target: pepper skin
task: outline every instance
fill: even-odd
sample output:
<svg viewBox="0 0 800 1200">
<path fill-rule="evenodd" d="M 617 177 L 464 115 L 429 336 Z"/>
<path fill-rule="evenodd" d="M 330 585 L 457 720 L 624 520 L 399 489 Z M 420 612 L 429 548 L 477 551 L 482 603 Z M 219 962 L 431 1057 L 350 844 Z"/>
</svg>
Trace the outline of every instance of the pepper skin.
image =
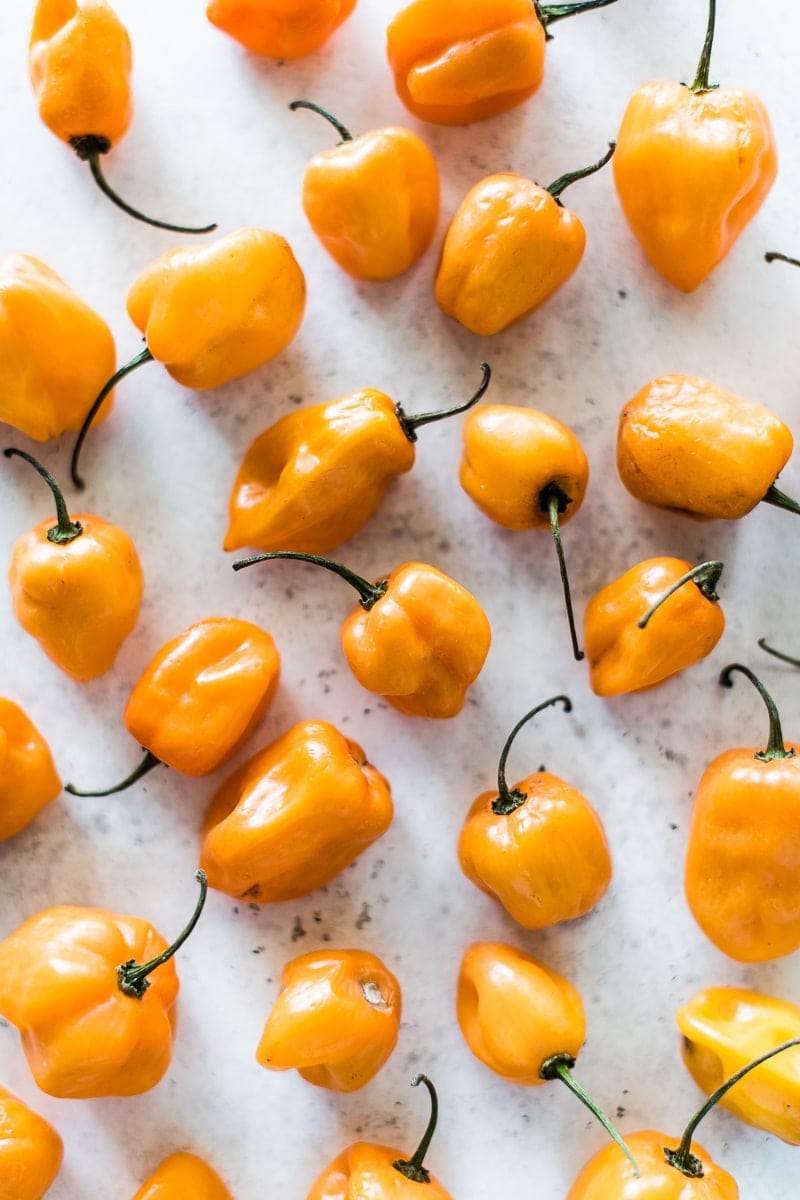
<svg viewBox="0 0 800 1200">
<path fill-rule="evenodd" d="M 62 785 L 46 742 L 22 709 L 10 699 L 0 697 L 0 841 L 10 838 L 28 826 L 40 811 L 62 791 Z"/>
<path fill-rule="evenodd" d="M 626 1133 L 625 1139 L 633 1154 L 639 1169 L 639 1176 L 635 1177 L 632 1165 L 616 1145 L 610 1143 L 588 1161 L 570 1188 L 566 1200 L 739 1200 L 738 1186 L 731 1175 L 713 1162 L 703 1147 L 696 1142 L 692 1142 L 692 1152 L 700 1162 L 702 1174 L 695 1178 L 691 1178 L 665 1160 L 664 1148 L 677 1149 L 679 1140 L 653 1130 Z"/>
<path fill-rule="evenodd" d="M 292 60 L 312 54 L 322 46 L 354 10 L 356 0 L 212 0 L 207 9 L 207 17 L 212 24 L 235 39 L 248 50 L 266 57 L 282 60 Z"/>
<path fill-rule="evenodd" d="M 316 950 L 287 962 L 281 974 L 281 990 L 266 1022 L 255 1056 L 261 1065 L 272 1070 L 296 1069 L 310 1083 L 339 1092 L 351 1092 L 361 1088 L 375 1076 L 396 1046 L 401 1015 L 401 990 L 397 979 L 376 956 L 363 950 Z"/>
<path fill-rule="evenodd" d="M 189 1152 L 177 1152 L 165 1159 L 136 1193 L 132 1200 L 234 1200 L 231 1194 L 216 1172 L 204 1160 Z"/>
<path fill-rule="evenodd" d="M 63 1145 L 60 1136 L 51 1125 L 0 1085 L 0 1200 L 42 1200 L 59 1172 L 63 1156 Z"/>
<path fill-rule="evenodd" d="M 211 886 L 230 895 L 267 903 L 301 897 L 326 884 L 387 830 L 394 814 L 388 782 L 367 760 L 362 749 L 325 721 L 303 721 L 246 762 L 220 787 L 207 811 L 202 832 L 201 863 Z"/>
<path fill-rule="evenodd" d="M 106 323 L 47 265 L 30 255 L 14 254 L 0 258 L 0 419 L 39 443 L 51 440 L 68 431 L 77 431 L 93 398 L 114 369 L 116 352 L 112 335 Z"/>
<path fill-rule="evenodd" d="M 701 991 L 676 1012 L 676 1021 L 682 1036 L 682 1058 L 695 1082 L 708 1096 L 728 1077 L 778 1044 L 800 1037 L 800 1007 L 787 1001 L 742 988 L 712 987 Z M 800 1145 L 800 1051 L 796 1049 L 778 1055 L 749 1074 L 718 1102 L 745 1123 L 765 1131 L 792 1145 Z"/>
<path fill-rule="evenodd" d="M 597 592 L 586 607 L 584 628 L 586 657 L 589 665 L 591 688 L 599 696 L 612 696 L 654 687 L 708 655 L 722 636 L 725 621 L 720 606 L 693 582 L 686 583 L 665 600 L 644 629 L 637 624 L 667 590 L 692 568 L 690 563 L 674 558 L 662 557 L 645 560 Z M 716 578 L 709 586 L 712 594 Z M 717 578 L 722 565 L 717 564 Z"/>
<path fill-rule="evenodd" d="M 709 381 L 678 373 L 650 380 L 622 410 L 617 437 L 617 467 L 624 486 L 637 500 L 701 519 L 738 520 L 766 498 L 793 450 L 793 437 L 788 427 L 766 407 L 737 396 Z"/>
</svg>

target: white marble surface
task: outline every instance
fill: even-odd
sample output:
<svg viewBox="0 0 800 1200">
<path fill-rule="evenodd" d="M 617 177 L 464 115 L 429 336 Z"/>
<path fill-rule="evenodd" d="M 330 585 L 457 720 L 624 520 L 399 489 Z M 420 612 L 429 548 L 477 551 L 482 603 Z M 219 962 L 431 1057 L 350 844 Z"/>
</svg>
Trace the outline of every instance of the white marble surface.
<svg viewBox="0 0 800 1200">
<path fill-rule="evenodd" d="M 510 168 L 544 182 L 597 158 L 615 132 L 628 94 L 647 77 L 691 79 L 706 23 L 702 0 L 629 0 L 556 27 L 541 91 L 519 110 L 468 129 L 423 128 L 396 100 L 382 48 L 392 0 L 365 0 L 325 50 L 287 66 L 256 60 L 207 24 L 200 0 L 117 0 L 135 46 L 135 123 L 106 165 L 113 185 L 144 209 L 232 229 L 258 223 L 287 235 L 308 277 L 309 306 L 298 338 L 273 364 L 212 394 L 190 393 L 152 364 L 120 386 L 115 412 L 87 443 L 85 506 L 125 526 L 137 542 L 148 581 L 143 616 L 109 675 L 85 687 L 69 682 L 14 623 L 6 591 L 0 597 L 1 692 L 23 704 L 49 740 L 63 778 L 88 784 L 115 780 L 139 755 L 121 722 L 127 693 L 156 648 L 193 621 L 218 612 L 256 619 L 274 634 L 285 664 L 278 699 L 241 759 L 301 718 L 328 718 L 361 743 L 393 784 L 397 815 L 388 834 L 328 888 L 296 902 L 255 908 L 212 893 L 200 927 L 180 954 L 180 1018 L 173 1065 L 160 1086 L 139 1098 L 65 1103 L 37 1092 L 12 1029 L 0 1025 L 0 1080 L 54 1122 L 65 1138 L 66 1158 L 51 1200 L 128 1200 L 162 1156 L 181 1147 L 207 1154 L 239 1200 L 281 1195 L 302 1200 L 321 1167 L 359 1136 L 413 1148 L 426 1116 L 424 1099 L 407 1082 L 421 1068 L 439 1085 L 442 1119 L 429 1164 L 458 1200 L 513 1196 L 557 1200 L 606 1135 L 563 1088 L 519 1089 L 490 1074 L 465 1048 L 453 1016 L 458 960 L 471 939 L 504 939 L 542 957 L 581 989 L 589 1028 L 576 1073 L 626 1130 L 654 1127 L 676 1134 L 700 1100 L 680 1061 L 674 1010 L 704 984 L 746 984 L 800 1001 L 798 957 L 755 968 L 733 964 L 708 944 L 689 916 L 681 890 L 682 862 L 693 789 L 708 761 L 726 747 L 763 741 L 765 712 L 745 682 L 723 695 L 715 682 L 723 664 L 740 659 L 759 671 L 782 706 L 787 736 L 797 736 L 800 673 L 767 659 L 755 646 L 762 633 L 797 653 L 798 528 L 792 517 L 764 508 L 737 525 L 699 524 L 639 507 L 617 482 L 612 451 L 619 408 L 649 378 L 668 371 L 694 372 L 770 405 L 798 431 L 800 272 L 762 262 L 766 248 L 800 252 L 800 99 L 796 85 L 798 14 L 790 0 L 721 3 L 712 79 L 757 89 L 772 113 L 781 155 L 780 176 L 767 203 L 724 265 L 691 297 L 675 292 L 649 269 L 623 223 L 608 170 L 567 194 L 587 228 L 587 254 L 578 274 L 537 314 L 495 338 L 475 338 L 438 312 L 431 293 L 436 248 L 406 276 L 387 285 L 359 285 L 340 273 L 309 232 L 298 199 L 304 162 L 330 139 L 313 115 L 288 113 L 287 102 L 301 96 L 329 105 L 353 130 L 407 123 L 427 140 L 442 167 L 443 203 L 437 244 L 462 194 L 484 174 Z M 293 563 L 234 576 L 221 548 L 228 494 L 240 456 L 253 437 L 289 407 L 379 386 L 414 412 L 458 401 L 475 387 L 483 357 L 494 367 L 489 401 L 535 405 L 564 419 L 583 439 L 593 471 L 585 507 L 564 532 L 577 606 L 626 566 L 655 553 L 723 558 L 724 639 L 708 661 L 652 693 L 604 702 L 591 694 L 584 669 L 570 658 L 552 547 L 545 534 L 505 534 L 484 519 L 458 487 L 459 422 L 421 431 L 416 469 L 395 485 L 378 515 L 339 555 L 372 577 L 410 558 L 429 559 L 473 589 L 493 622 L 494 646 L 463 713 L 446 724 L 407 719 L 358 688 L 341 657 L 337 627 L 352 605 L 340 582 Z M 223 772 L 199 781 L 160 771 L 127 795 L 99 801 L 61 797 L 23 834 L 0 846 L 0 935 L 55 902 L 85 902 L 149 917 L 167 935 L 177 930 L 194 898 L 199 822 Z M 0 14 L 0 252 L 34 253 L 63 275 L 113 326 L 121 363 L 141 346 L 123 306 L 130 283 L 147 262 L 183 239 L 128 221 L 96 192 L 86 169 L 38 122 L 24 64 L 32 0 L 14 0 Z M 454 845 L 467 805 L 492 782 L 501 742 L 524 709 L 561 690 L 573 697 L 574 717 L 548 712 L 520 740 L 508 772 L 521 776 L 542 762 L 586 792 L 606 822 L 616 870 L 611 892 L 589 918 L 536 935 L 520 930 L 460 875 Z M 257 1066 L 254 1050 L 285 959 L 326 944 L 362 946 L 381 954 L 404 986 L 404 1017 L 397 1051 L 366 1090 L 343 1098 Z M 737 1178 L 745 1200 L 787 1200 L 797 1194 L 797 1151 L 720 1113 L 707 1119 L 701 1140 Z M 8 559 L 15 536 L 50 512 L 44 486 L 16 460 L 0 469 L 0 555 Z M 65 480 L 71 443 L 69 437 L 40 451 Z M 800 494 L 800 470 L 791 462 L 781 478 L 785 491 Z M 41 449 L 4 426 L 2 443 Z"/>
</svg>

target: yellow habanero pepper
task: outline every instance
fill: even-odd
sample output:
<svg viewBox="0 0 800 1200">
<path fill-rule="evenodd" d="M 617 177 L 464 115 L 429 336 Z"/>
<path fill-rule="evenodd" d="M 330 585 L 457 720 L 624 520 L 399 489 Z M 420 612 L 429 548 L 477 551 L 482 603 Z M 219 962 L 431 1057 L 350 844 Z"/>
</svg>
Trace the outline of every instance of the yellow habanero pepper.
<svg viewBox="0 0 800 1200">
<path fill-rule="evenodd" d="M 356 0 L 211 0 L 207 8 L 207 17 L 212 24 L 236 40 L 248 50 L 264 56 L 281 60 L 292 60 L 307 56 L 318 50 L 350 15 L 355 7 Z"/>
<path fill-rule="evenodd" d="M 0 841 L 10 838 L 26 827 L 44 807 L 60 793 L 62 785 L 46 742 L 22 709 L 10 699 L 0 697 Z"/>
<path fill-rule="evenodd" d="M 233 1200 L 231 1194 L 216 1172 L 202 1159 L 191 1153 L 183 1151 L 172 1154 L 164 1160 L 136 1193 L 132 1200 Z"/>
<path fill-rule="evenodd" d="M 43 1118 L 0 1085 L 0 1200 L 42 1200 L 60 1170 L 63 1154 L 62 1140 L 54 1128 Z"/>
</svg>

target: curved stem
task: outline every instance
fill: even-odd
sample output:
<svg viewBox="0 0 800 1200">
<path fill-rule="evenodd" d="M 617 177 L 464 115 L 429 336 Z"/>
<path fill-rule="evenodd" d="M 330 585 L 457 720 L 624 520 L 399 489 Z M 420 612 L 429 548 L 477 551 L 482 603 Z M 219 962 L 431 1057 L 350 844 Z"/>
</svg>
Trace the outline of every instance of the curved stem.
<svg viewBox="0 0 800 1200">
<path fill-rule="evenodd" d="M 800 515 L 800 503 L 787 495 L 772 485 L 762 498 L 762 502 L 766 503 L 787 511 Z"/>
<path fill-rule="evenodd" d="M 658 608 L 675 592 L 689 581 L 694 582 L 706 599 L 716 603 L 719 599 L 715 589 L 723 569 L 723 563 L 714 559 L 698 565 L 677 580 L 650 608 L 637 623 L 639 629 L 644 629 Z"/>
<path fill-rule="evenodd" d="M 605 155 L 595 163 L 585 168 L 562 175 L 545 189 L 559 204 L 561 194 L 566 188 L 576 181 L 587 177 L 597 172 L 609 162 L 616 148 L 616 141 L 608 144 L 609 148 Z"/>
<path fill-rule="evenodd" d="M 334 573 L 354 587 L 359 593 L 361 606 L 368 612 L 386 593 L 388 582 L 385 578 L 374 585 L 355 573 L 341 563 L 313 554 L 289 551 L 266 552 L 232 563 L 233 569 L 237 571 L 257 563 L 273 559 L 294 559 L 320 566 Z"/>
<path fill-rule="evenodd" d="M 78 463 L 83 444 L 90 428 L 104 401 L 116 385 L 127 375 L 140 366 L 152 360 L 153 356 L 147 347 L 116 371 L 103 387 L 90 408 L 79 431 L 71 458 L 70 466 L 71 478 L 76 488 L 82 490 L 85 486 L 84 481 L 78 473 Z"/>
<path fill-rule="evenodd" d="M 571 1069 L 575 1064 L 575 1058 L 571 1055 L 565 1053 L 555 1055 L 545 1061 L 540 1070 L 540 1075 L 543 1079 L 550 1080 L 557 1078 L 561 1079 L 573 1093 L 589 1110 L 597 1119 L 630 1161 L 634 1170 L 634 1175 L 638 1178 L 640 1173 L 636 1160 L 620 1134 L 609 1119 L 572 1075 Z"/>
<path fill-rule="evenodd" d="M 792 265 L 800 267 L 800 261 L 796 258 L 788 256 L 780 252 L 774 251 L 769 251 L 764 254 L 764 258 L 767 263 L 770 263 L 777 260 Z"/>
<path fill-rule="evenodd" d="M 498 797 L 492 802 L 491 809 L 497 815 L 508 815 L 523 804 L 527 797 L 524 793 L 516 789 L 509 789 L 506 778 L 505 769 L 508 755 L 516 736 L 523 726 L 541 711 L 558 703 L 562 704 L 564 711 L 568 713 L 572 711 L 572 701 L 565 695 L 557 695 L 538 705 L 524 715 L 513 728 L 508 736 L 500 756 L 497 775 L 498 789 Z"/>
<path fill-rule="evenodd" d="M 150 985 L 147 976 L 171 958 L 191 934 L 199 918 L 205 903 L 207 892 L 207 874 L 200 868 L 194 873 L 200 885 L 200 894 L 193 914 L 189 922 L 175 941 L 162 953 L 148 962 L 139 966 L 133 959 L 119 965 L 116 970 L 118 986 L 124 994 L 140 1000 Z"/>
<path fill-rule="evenodd" d="M 716 11 L 716 0 L 709 0 L 709 10 L 706 34 L 694 81 L 691 89 L 695 94 L 710 90 L 717 85 L 709 85 L 710 62 L 714 38 Z"/>
<path fill-rule="evenodd" d="M 144 757 L 138 766 L 121 782 L 107 789 L 90 791 L 79 789 L 70 784 L 64 785 L 64 790 L 70 794 L 80 797 L 101 797 L 111 795 L 125 790 L 158 766 L 163 765 L 162 760 L 159 759 L 148 750 L 146 750 Z"/>
<path fill-rule="evenodd" d="M 559 515 L 565 512 L 572 499 L 554 483 L 542 490 L 539 499 L 540 506 L 543 511 L 548 512 L 551 530 L 557 555 L 562 586 L 569 627 L 574 659 L 580 662 L 584 657 L 584 652 L 579 647 L 569 582 L 559 525 Z"/>
<path fill-rule="evenodd" d="M 411 1086 L 415 1087 L 422 1083 L 426 1086 L 430 1097 L 431 1109 L 429 1120 L 422 1138 L 415 1152 L 410 1160 L 395 1160 L 392 1164 L 393 1168 L 410 1180 L 419 1183 L 430 1183 L 430 1173 L 423 1165 L 423 1160 L 427 1152 L 435 1130 L 438 1118 L 438 1100 L 435 1088 L 431 1080 L 425 1074 L 418 1074 L 411 1081 Z"/>
<path fill-rule="evenodd" d="M 83 531 L 80 522 L 74 522 L 70 519 L 66 503 L 60 488 L 51 474 L 40 462 L 27 452 L 16 448 L 9 447 L 3 451 L 5 457 L 18 456 L 28 462 L 39 473 L 49 486 L 55 501 L 57 516 L 57 525 L 47 531 L 47 540 L 57 544 L 69 543 L 79 536 Z"/>
<path fill-rule="evenodd" d="M 291 111 L 295 111 L 299 109 L 306 109 L 314 112 L 320 115 L 326 120 L 335 128 L 339 135 L 342 143 L 353 140 L 352 135 L 344 125 L 326 109 L 312 102 L 304 100 L 297 100 L 290 103 L 288 107 Z"/>
<path fill-rule="evenodd" d="M 549 25 L 583 12 L 606 7 L 616 0 L 579 0 L 573 3 L 565 4 L 541 4 L 538 0 L 534 0 L 534 6 L 538 19 L 547 32 Z"/>
<path fill-rule="evenodd" d="M 768 743 L 765 750 L 757 752 L 754 757 L 760 761 L 770 761 L 795 757 L 795 751 L 785 747 L 779 714 L 773 698 L 758 678 L 749 668 L 737 663 L 733 663 L 724 668 L 719 677 L 719 684 L 729 688 L 733 686 L 731 676 L 733 672 L 740 672 L 756 687 L 766 706 L 769 716 L 769 730 Z"/>
<path fill-rule="evenodd" d="M 408 416 L 399 402 L 395 407 L 395 414 L 406 437 L 413 443 L 417 440 L 416 429 L 422 425 L 429 424 L 465 412 L 476 404 L 484 395 L 488 387 L 491 377 L 491 367 L 484 361 L 481 365 L 483 376 L 482 381 L 478 389 L 468 401 L 454 408 L 422 414 L 415 416 Z"/>
<path fill-rule="evenodd" d="M 703 1176 L 702 1163 L 691 1152 L 691 1143 L 698 1124 L 732 1087 L 751 1071 L 765 1062 L 788 1049 L 800 1045 L 800 1038 L 794 1038 L 771 1049 L 736 1072 L 711 1094 L 690 1120 L 685 1129 L 679 1146 L 674 1151 L 664 1147 L 664 1154 L 667 1162 L 688 1177 L 698 1178 Z"/>
<path fill-rule="evenodd" d="M 767 643 L 766 639 L 762 637 L 757 642 L 758 646 L 763 650 L 774 657 L 795 667 L 800 667 L 800 659 L 795 658 L 773 648 Z"/>
</svg>

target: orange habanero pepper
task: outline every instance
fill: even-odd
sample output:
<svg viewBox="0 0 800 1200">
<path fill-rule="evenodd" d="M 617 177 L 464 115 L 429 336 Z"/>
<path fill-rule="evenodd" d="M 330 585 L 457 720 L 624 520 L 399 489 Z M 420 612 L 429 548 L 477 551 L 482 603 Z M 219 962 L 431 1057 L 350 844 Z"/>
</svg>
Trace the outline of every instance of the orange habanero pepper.
<svg viewBox="0 0 800 1200">
<path fill-rule="evenodd" d="M 491 375 L 489 365 L 482 363 L 483 382 L 469 401 L 452 409 L 411 416 L 385 393 L 371 388 L 328 402 L 288 413 L 255 439 L 245 454 L 229 501 L 229 526 L 223 546 L 228 551 L 252 545 L 264 551 L 289 550 L 324 555 L 357 533 L 376 511 L 394 479 L 414 466 L 417 428 L 470 409 L 485 394 Z"/>
<path fill-rule="evenodd" d="M 800 840 L 796 834 L 800 820 L 800 745 L 784 745 L 779 715 L 771 696 L 753 673 L 741 664 L 731 664 L 720 674 L 720 685 L 732 687 L 731 673 L 739 671 L 757 688 L 769 712 L 769 737 L 766 749 L 734 748 L 717 757 L 706 770 L 696 791 L 685 866 L 685 891 L 690 910 L 701 929 L 717 948 L 738 962 L 765 962 L 793 953 L 800 945 Z"/>
<path fill-rule="evenodd" d="M 48 1122 L 0 1085 L 0 1200 L 42 1200 L 59 1172 L 63 1156 L 63 1143 L 58 1133 Z"/>
<path fill-rule="evenodd" d="M 302 897 L 329 882 L 388 829 L 394 813 L 388 781 L 367 761 L 363 749 L 325 721 L 303 721 L 251 758 L 225 781 L 214 797 L 204 819 L 200 860 L 211 886 L 230 895 L 267 903 Z"/>
<path fill-rule="evenodd" d="M 136 1095 L 158 1084 L 171 1060 L 178 982 L 172 957 L 194 928 L 206 897 L 206 879 L 199 870 L 200 898 L 191 921 L 170 947 L 148 921 L 95 908 L 63 905 L 47 909 L 30 918 L 0 943 L 0 1015 L 20 1030 L 22 1046 L 36 1083 L 44 1092 L 61 1099 Z"/>
<path fill-rule="evenodd" d="M 716 0 L 710 0 L 708 29 L 693 86 L 671 81 L 649 81 L 636 91 L 627 105 L 619 132 L 613 170 L 617 192 L 627 222 L 650 262 L 664 279 L 686 293 L 695 290 L 728 253 L 766 198 L 778 171 L 775 141 L 767 112 L 757 95 L 740 88 L 719 88 L 708 83 L 715 18 Z"/>
<path fill-rule="evenodd" d="M 55 272 L 37 258 L 24 254 L 11 254 L 0 259 L 0 419 L 38 442 L 48 441 L 68 431 L 77 431 L 94 396 L 115 366 L 115 345 L 107 324 Z"/>
<path fill-rule="evenodd" d="M 299 100 L 288 105 L 292 111 L 303 107 L 322 115 L 337 131 L 341 139 L 337 146 L 312 157 L 303 176 L 302 204 L 312 230 L 339 267 L 359 280 L 390 280 L 405 272 L 422 256 L 433 238 L 438 219 L 440 186 L 437 165 L 430 150 L 415 133 L 397 126 L 372 130 L 353 140 L 352 134 L 328 111 L 309 101 Z"/>
<path fill-rule="evenodd" d="M 612 696 L 652 688 L 710 654 L 722 635 L 725 623 L 715 590 L 723 565 L 715 560 L 693 567 L 686 561 L 670 557 L 659 557 L 642 561 L 595 594 L 585 612 L 585 648 L 593 691 L 600 696 Z"/>
<path fill-rule="evenodd" d="M 104 790 L 88 792 L 67 784 L 65 789 L 73 795 L 93 796 L 113 794 L 127 788 L 155 767 L 164 764 L 192 778 L 207 775 L 223 765 L 244 744 L 271 704 L 279 681 L 280 657 L 272 637 L 256 625 L 236 618 L 212 617 L 197 622 L 162 647 L 152 659 L 132 691 L 123 716 L 127 730 L 146 751 L 145 757 L 133 773 L 120 783 Z"/>
<path fill-rule="evenodd" d="M 14 613 L 25 631 L 35 637 L 45 654 L 63 671 L 79 682 L 87 682 L 110 670 L 125 638 L 132 632 L 138 618 L 144 587 L 142 570 L 133 542 L 123 530 L 95 515 L 81 514 L 71 519 L 58 484 L 43 466 L 21 449 L 6 448 L 4 456 L 20 456 L 32 465 L 46 481 L 54 496 L 58 523 L 46 519 L 15 541 L 9 575 Z"/>
<path fill-rule="evenodd" d="M 441 719 L 455 716 L 464 706 L 466 689 L 476 680 L 488 653 L 491 637 L 489 622 L 479 603 L 463 586 L 428 564 L 417 562 L 403 564 L 373 584 L 336 562 L 314 555 L 284 551 L 261 554 L 232 564 L 234 569 L 277 558 L 300 559 L 334 572 L 357 590 L 360 596 L 359 606 L 341 625 L 340 637 L 345 657 L 355 678 L 368 691 L 380 695 L 405 715 Z"/>
<path fill-rule="evenodd" d="M 196 391 L 217 388 L 266 364 L 288 346 L 300 326 L 305 306 L 305 277 L 284 237 L 260 228 L 244 228 L 201 247 L 179 247 L 155 260 L 136 278 L 127 296 L 127 311 L 135 326 L 145 335 L 146 348 L 118 370 L 103 387 L 85 416 L 72 454 L 71 473 L 76 487 L 83 487 L 78 471 L 78 460 L 86 436 L 112 387 L 133 370 L 152 359 L 161 362 L 177 382 Z"/>
<path fill-rule="evenodd" d="M 44 807 L 59 795 L 62 785 L 47 744 L 23 710 L 9 699 L 0 696 L 0 841 L 10 838 L 26 827 Z"/>
<path fill-rule="evenodd" d="M 547 300 L 575 272 L 582 258 L 585 245 L 585 230 L 577 215 L 562 205 L 559 197 L 567 186 L 599 170 L 611 157 L 615 148 L 612 142 L 607 154 L 593 166 L 561 176 L 546 189 L 519 174 L 501 173 L 484 178 L 469 191 L 450 223 L 442 247 L 434 288 L 435 297 L 442 310 L 475 334 L 492 335 L 523 318 Z"/>
<path fill-rule="evenodd" d="M 587 914 L 608 890 L 613 869 L 604 829 L 599 815 L 580 792 L 554 775 L 540 769 L 509 789 L 505 774 L 506 759 L 517 733 L 534 715 L 559 702 L 567 713 L 573 708 L 567 696 L 556 696 L 530 710 L 513 728 L 504 745 L 498 765 L 497 790 L 481 793 L 470 807 L 458 841 L 458 855 L 463 872 L 478 888 L 497 899 L 511 916 L 526 929 L 540 929 Z"/>
<path fill-rule="evenodd" d="M 205 233 L 217 228 L 214 224 L 198 228 L 171 224 L 149 217 L 130 206 L 113 191 L 103 175 L 100 160 L 126 133 L 132 117 L 132 104 L 130 84 L 131 48 L 128 33 L 106 0 L 37 0 L 29 46 L 29 72 L 41 119 L 56 136 L 71 147 L 82 161 L 87 161 L 96 183 L 110 200 L 129 215 L 148 224 L 174 231 L 189 233 Z"/>
<path fill-rule="evenodd" d="M 457 5 L 448 0 L 415 0 L 394 17 L 387 30 L 387 53 L 398 95 L 405 106 L 418 118 L 443 125 L 460 125 L 494 116 L 522 103 L 539 88 L 543 77 L 546 40 L 550 40 L 549 25 L 588 10 L 605 7 L 615 0 L 582 0 L 567 4 L 544 4 L 537 0 L 461 0 Z"/>
<path fill-rule="evenodd" d="M 361 1142 L 355 1143 L 345 1149 L 325 1168 L 315 1182 L 305 1200 L 421 1200 L 452 1200 L 451 1194 L 433 1177 L 423 1163 L 435 1130 L 438 1117 L 438 1101 L 434 1085 L 427 1076 L 420 1074 L 411 1079 L 411 1086 L 426 1085 L 431 1101 L 431 1113 L 427 1127 L 416 1150 L 410 1159 L 404 1159 L 402 1151 L 385 1145 Z"/>
<path fill-rule="evenodd" d="M 136 1193 L 132 1200 L 234 1200 L 231 1194 L 217 1173 L 202 1159 L 191 1153 L 183 1151 L 172 1154 L 164 1160 Z"/>
<path fill-rule="evenodd" d="M 292 60 L 312 54 L 323 45 L 355 9 L 356 0 L 212 0 L 207 9 L 208 20 L 247 49 L 263 56 L 283 60 Z"/>
<path fill-rule="evenodd" d="M 280 992 L 265 1024 L 255 1056 L 261 1065 L 272 1070 L 296 1069 L 311 1084 L 341 1092 L 352 1092 L 366 1085 L 384 1065 L 396 1045 L 401 1015 L 401 989 L 397 979 L 374 954 L 359 949 L 337 950 L 321 949 L 298 957 L 285 964 L 281 975 Z"/>
</svg>

